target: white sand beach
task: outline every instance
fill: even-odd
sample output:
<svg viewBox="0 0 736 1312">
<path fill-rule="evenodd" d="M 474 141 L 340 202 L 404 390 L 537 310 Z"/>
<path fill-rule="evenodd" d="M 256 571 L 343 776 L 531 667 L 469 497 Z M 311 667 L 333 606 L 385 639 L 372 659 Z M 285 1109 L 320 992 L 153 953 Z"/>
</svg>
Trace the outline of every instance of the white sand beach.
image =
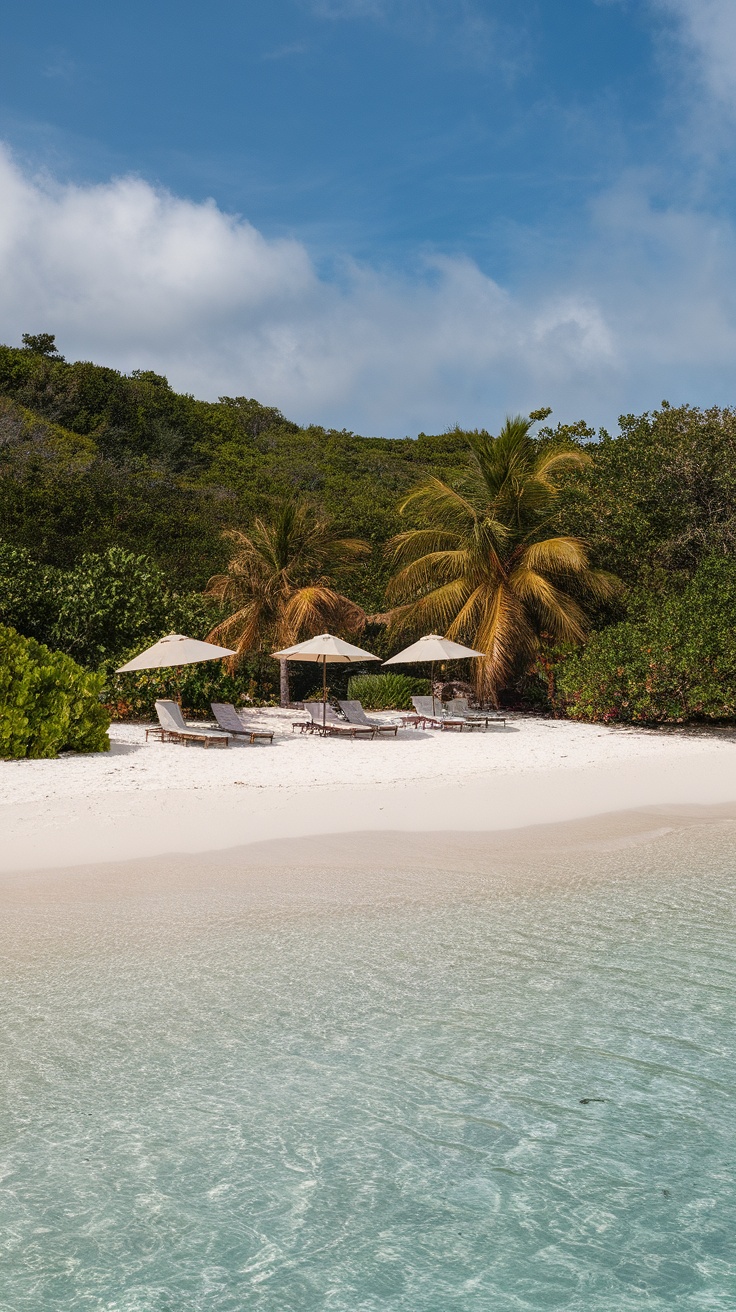
<svg viewBox="0 0 736 1312">
<path fill-rule="evenodd" d="M 275 730 L 274 745 L 234 743 L 226 750 L 145 741 L 145 726 L 113 724 L 110 754 L 0 763 L 1 870 L 11 872 L 186 853 L 193 854 L 320 835 L 355 835 L 391 831 L 404 834 L 489 833 L 650 807 L 710 807 L 736 802 L 736 733 L 718 729 L 639 730 L 512 715 L 505 726 L 464 734 L 405 729 L 395 738 L 348 741 L 292 733 L 293 712 L 268 708 L 255 714 L 253 724 Z"/>
</svg>

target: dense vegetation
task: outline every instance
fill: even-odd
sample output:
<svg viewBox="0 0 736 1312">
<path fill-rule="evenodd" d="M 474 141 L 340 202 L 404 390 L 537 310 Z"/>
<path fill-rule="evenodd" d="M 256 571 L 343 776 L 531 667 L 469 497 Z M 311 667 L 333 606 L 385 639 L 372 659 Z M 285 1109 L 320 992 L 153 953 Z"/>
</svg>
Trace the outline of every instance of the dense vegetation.
<svg viewBox="0 0 736 1312">
<path fill-rule="evenodd" d="M 632 619 L 609 626 L 593 636 L 584 649 L 564 662 L 557 684 L 572 716 L 584 719 L 646 723 L 735 718 L 736 709 L 736 560 L 711 556 L 703 562 L 681 591 L 665 591 L 653 598 L 639 592 L 631 604 Z"/>
<path fill-rule="evenodd" d="M 489 434 L 453 432 L 394 441 L 292 423 L 278 411 L 243 396 L 207 403 L 174 392 L 163 377 L 143 370 L 130 375 L 89 363 L 66 363 L 46 333 L 17 348 L 0 346 L 0 621 L 106 674 L 107 700 L 143 712 L 160 684 L 145 674 L 113 687 L 109 672 L 134 651 L 172 629 L 204 637 L 232 613 L 223 594 L 203 595 L 213 576 L 226 577 L 233 558 L 232 531 L 251 540 L 256 520 L 273 525 L 284 505 L 306 501 L 336 539 L 363 539 L 372 551 L 320 583 L 351 600 L 368 618 L 361 643 L 384 657 L 397 644 L 384 622 L 393 565 L 385 544 L 399 535 L 432 528 L 426 504 L 411 494 L 433 479 L 458 492 L 467 482 L 471 452 L 493 448 Z M 576 634 L 534 620 L 537 647 L 529 643 L 503 669 L 502 699 L 544 706 L 549 693 L 559 713 L 632 720 L 733 717 L 732 667 L 725 635 L 736 616 L 736 597 L 729 581 L 736 552 L 736 411 L 663 406 L 649 415 L 621 417 L 619 434 L 595 433 L 584 424 L 538 428 L 529 459 L 540 468 L 551 451 L 573 453 L 568 472 L 559 465 L 555 503 L 544 510 L 544 535 L 582 542 L 586 569 L 610 571 L 625 583 L 618 596 L 599 590 Z M 209 696 L 271 698 L 278 693 L 278 668 L 256 644 L 239 670 L 200 667 L 187 676 L 186 704 L 204 705 Z M 292 694 L 308 694 L 315 672 L 297 671 Z M 573 652 L 568 639 L 580 640 L 589 626 L 594 630 L 586 645 Z M 655 653 L 656 678 L 644 668 L 649 650 Z"/>
<path fill-rule="evenodd" d="M 109 750 L 109 739 L 107 733 L 110 717 L 100 700 L 103 677 L 79 667 L 71 658 L 21 635 L 10 628 L 0 625 L 0 758 L 6 759 L 55 757 L 62 750 L 93 752 Z"/>
<path fill-rule="evenodd" d="M 142 370 L 127 377 L 114 370 L 25 349 L 0 347 L 0 521 L 6 541 L 29 548 L 40 562 L 74 566 L 84 552 L 100 552 L 113 545 L 151 556 L 165 573 L 172 589 L 201 589 L 225 564 L 229 553 L 220 531 L 225 527 L 248 528 L 257 516 L 267 514 L 276 501 L 302 492 L 311 496 L 339 534 L 381 544 L 401 527 L 396 508 L 401 497 L 427 472 L 453 473 L 464 461 L 465 443 L 461 433 L 394 441 L 315 427 L 301 428 L 274 410 L 242 396 L 209 403 L 173 392 L 165 378 Z M 387 570 L 379 550 L 354 578 L 354 598 L 372 612 L 381 608 Z"/>
</svg>

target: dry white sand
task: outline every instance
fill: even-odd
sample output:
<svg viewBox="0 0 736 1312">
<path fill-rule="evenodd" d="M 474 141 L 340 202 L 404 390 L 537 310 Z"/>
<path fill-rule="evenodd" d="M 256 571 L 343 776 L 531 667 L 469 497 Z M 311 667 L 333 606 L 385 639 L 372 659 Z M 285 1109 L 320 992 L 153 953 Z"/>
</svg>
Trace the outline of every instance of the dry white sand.
<svg viewBox="0 0 736 1312">
<path fill-rule="evenodd" d="M 141 726 L 113 725 L 109 755 L 69 756 L 53 761 L 0 762 L 0 869 L 5 871 L 53 868 L 182 852 L 197 853 L 280 839 L 339 834 L 382 831 L 482 833 L 564 821 L 635 808 L 671 806 L 712 806 L 736 801 L 736 734 L 729 731 L 639 730 L 595 726 L 512 715 L 506 727 L 468 734 L 403 729 L 397 738 L 348 741 L 292 733 L 293 712 L 262 710 L 254 722 L 275 729 L 274 745 L 237 743 L 224 750 L 147 742 Z"/>
</svg>

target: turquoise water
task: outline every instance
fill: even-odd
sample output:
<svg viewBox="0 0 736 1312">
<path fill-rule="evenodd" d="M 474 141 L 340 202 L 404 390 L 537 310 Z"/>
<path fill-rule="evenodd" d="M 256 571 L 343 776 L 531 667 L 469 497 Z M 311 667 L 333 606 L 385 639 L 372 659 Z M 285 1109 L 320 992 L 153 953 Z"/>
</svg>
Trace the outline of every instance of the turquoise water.
<svg viewBox="0 0 736 1312">
<path fill-rule="evenodd" d="M 551 1309 L 611 1312 L 736 1308 L 734 1153 L 736 1142 L 733 1040 L 735 846 L 729 830 L 704 830 L 613 854 L 584 857 L 538 881 L 508 882 L 420 873 L 392 899 L 390 871 L 330 896 L 248 904 L 233 890 L 142 904 L 133 898 L 10 913 L 3 929 L 0 1308 L 5 1312 L 168 1312 L 309 1311 L 494 1312 Z"/>
</svg>

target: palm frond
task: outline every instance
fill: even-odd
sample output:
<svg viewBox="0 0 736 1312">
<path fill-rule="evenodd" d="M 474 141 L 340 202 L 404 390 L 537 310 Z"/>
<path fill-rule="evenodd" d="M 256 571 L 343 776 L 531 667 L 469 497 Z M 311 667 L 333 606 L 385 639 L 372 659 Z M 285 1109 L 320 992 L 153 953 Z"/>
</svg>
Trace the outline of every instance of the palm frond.
<svg viewBox="0 0 736 1312">
<path fill-rule="evenodd" d="M 584 578 L 584 585 L 590 595 L 601 601 L 611 601 L 621 597 L 626 591 L 625 585 L 618 577 L 607 571 L 596 569 L 587 569 Z"/>
<path fill-rule="evenodd" d="M 448 550 L 457 545 L 460 535 L 435 527 L 407 530 L 393 537 L 385 544 L 384 553 L 389 560 L 396 565 L 401 565 L 415 560 L 428 553 L 441 550 Z"/>
<path fill-rule="evenodd" d="M 488 599 L 488 604 L 484 607 L 482 619 L 476 632 L 474 646 L 479 650 L 487 653 L 485 660 L 477 661 L 476 676 L 478 691 L 496 701 L 499 689 L 508 678 L 518 658 L 530 659 L 535 649 L 536 638 L 525 607 L 509 586 L 501 584 Z"/>
<path fill-rule="evenodd" d="M 404 513 L 409 507 L 427 517 L 430 521 L 434 521 L 434 526 L 448 532 L 464 533 L 474 521 L 476 513 L 473 505 L 456 490 L 433 475 L 409 494 L 399 506 L 399 513 Z"/>
<path fill-rule="evenodd" d="M 207 636 L 207 641 L 235 647 L 236 658 L 228 658 L 228 665 L 232 670 L 244 654 L 258 646 L 264 634 L 263 617 L 259 606 L 251 604 L 230 616 L 212 629 Z"/>
<path fill-rule="evenodd" d="M 469 590 L 465 580 L 461 579 L 447 583 L 412 602 L 389 612 L 389 635 L 395 637 L 428 628 L 444 633 L 454 617 L 465 603 Z"/>
<path fill-rule="evenodd" d="M 582 469 L 592 464 L 592 458 L 589 453 L 580 450 L 568 449 L 554 449 L 546 452 L 538 462 L 535 473 L 536 478 L 547 485 L 557 490 L 552 482 L 554 475 L 574 469 Z"/>
<path fill-rule="evenodd" d="M 514 570 L 509 579 L 509 588 L 538 614 L 544 629 L 552 633 L 558 640 L 576 642 L 584 640 L 587 629 L 585 613 L 575 599 L 555 586 L 542 575 L 522 563 Z"/>
<path fill-rule="evenodd" d="M 584 543 L 578 538 L 570 536 L 558 536 L 531 543 L 523 549 L 523 559 L 530 569 L 558 575 L 581 575 L 588 571 L 588 553 Z"/>
<path fill-rule="evenodd" d="M 482 619 L 484 602 L 488 596 L 488 589 L 481 585 L 474 588 L 446 631 L 447 637 L 453 640 L 460 641 L 464 639 L 470 642 L 474 642 L 477 629 Z"/>
<path fill-rule="evenodd" d="M 365 626 L 366 616 L 362 608 L 335 590 L 323 584 L 317 584 L 298 589 L 293 593 L 284 609 L 284 621 L 296 641 L 303 635 L 312 636 L 324 627 L 336 627 L 351 633 L 359 632 Z"/>
<path fill-rule="evenodd" d="M 334 567 L 340 569 L 349 568 L 352 563 L 366 559 L 372 552 L 371 544 L 360 538 L 334 538 L 325 543 L 323 560 L 326 568 Z"/>
<path fill-rule="evenodd" d="M 445 583 L 467 575 L 470 562 L 468 552 L 464 550 L 438 551 L 425 554 L 408 564 L 391 578 L 387 585 L 386 592 L 387 599 L 401 601 L 439 586 Z"/>
</svg>

